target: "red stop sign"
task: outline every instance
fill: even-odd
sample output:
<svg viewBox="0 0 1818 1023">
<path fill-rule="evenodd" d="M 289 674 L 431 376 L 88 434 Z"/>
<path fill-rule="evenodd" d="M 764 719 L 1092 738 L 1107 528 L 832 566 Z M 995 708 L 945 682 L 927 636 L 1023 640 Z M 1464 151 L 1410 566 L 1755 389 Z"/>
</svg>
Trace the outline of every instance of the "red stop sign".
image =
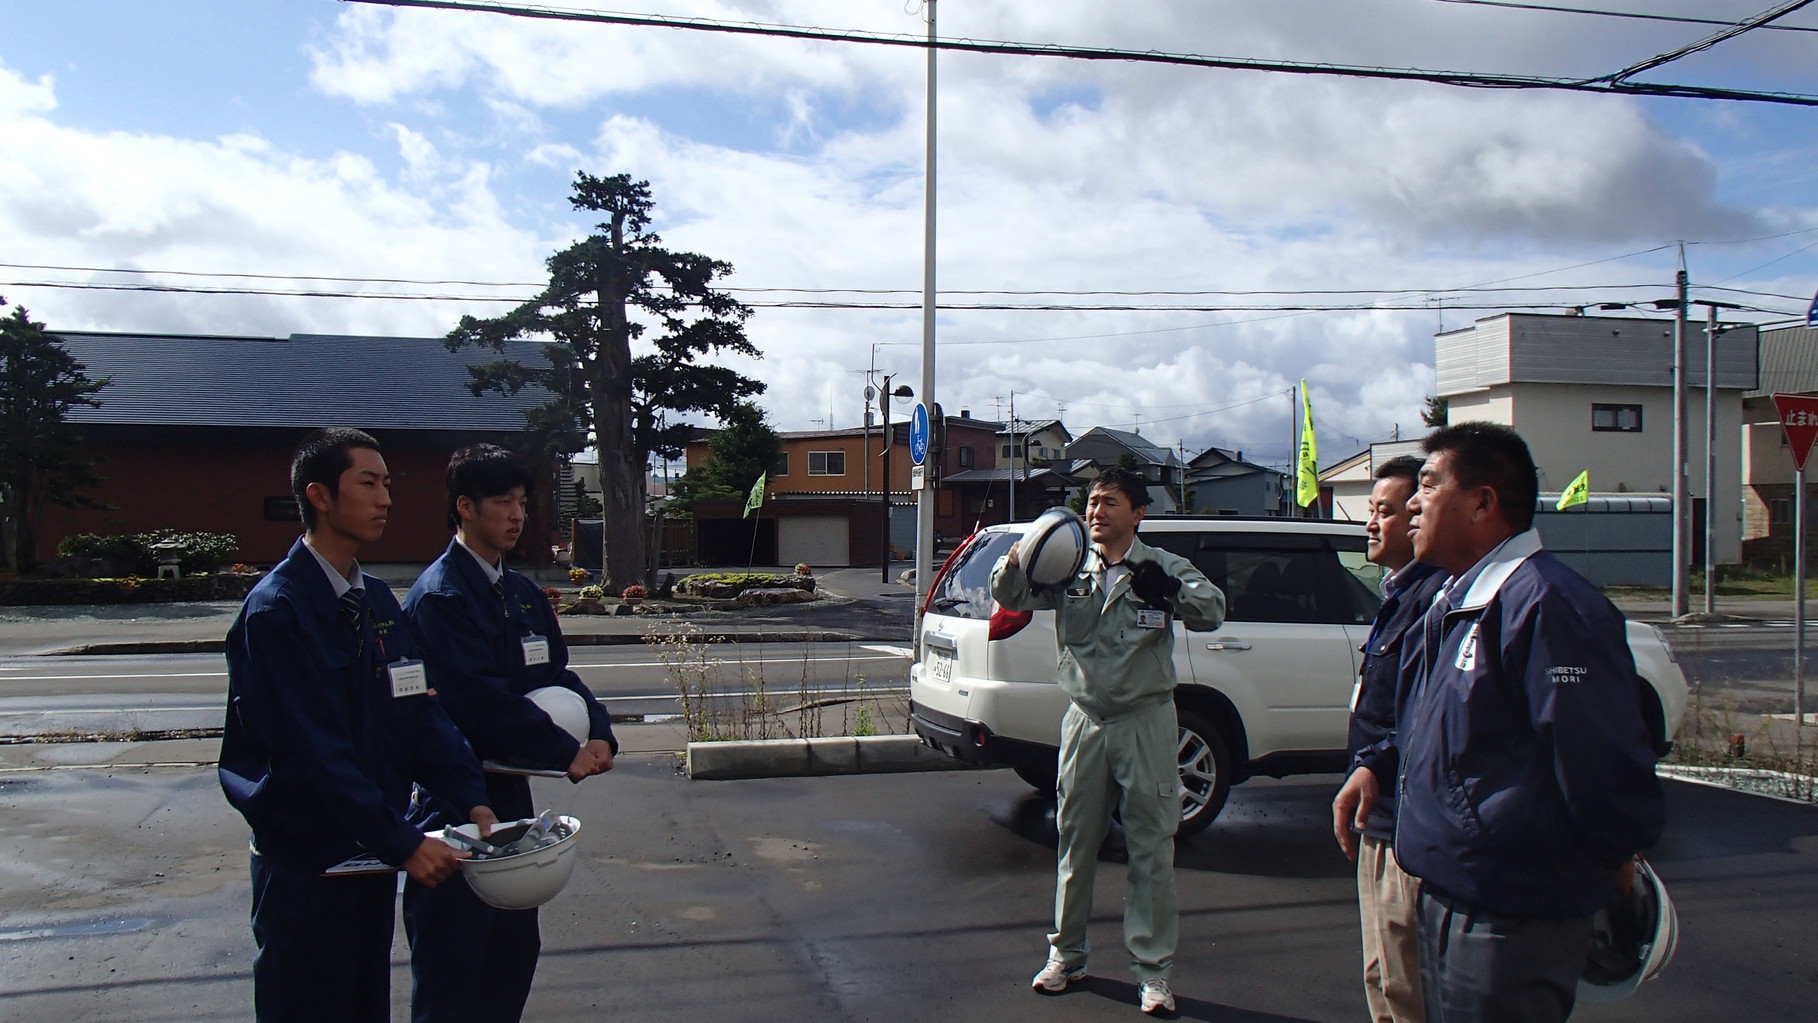
<svg viewBox="0 0 1818 1023">
<path fill-rule="evenodd" d="M 1776 393 L 1773 397 L 1786 438 L 1797 468 L 1803 470 L 1814 441 L 1818 436 L 1818 396 Z"/>
</svg>

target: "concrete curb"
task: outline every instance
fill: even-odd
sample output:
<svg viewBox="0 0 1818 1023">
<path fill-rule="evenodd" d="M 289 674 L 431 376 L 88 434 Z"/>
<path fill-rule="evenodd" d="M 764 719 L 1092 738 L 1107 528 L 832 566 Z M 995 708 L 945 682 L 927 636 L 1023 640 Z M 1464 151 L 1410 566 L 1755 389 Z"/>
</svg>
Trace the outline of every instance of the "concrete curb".
<svg viewBox="0 0 1818 1023">
<path fill-rule="evenodd" d="M 693 780 L 724 780 L 876 773 L 899 773 L 967 769 L 971 766 L 928 748 L 915 735 L 886 735 L 687 743 L 686 774 Z"/>
<path fill-rule="evenodd" d="M 779 632 L 698 631 L 653 630 L 647 633 L 625 634 L 612 633 L 568 635 L 564 637 L 569 647 L 660 643 L 672 639 L 701 643 L 803 643 L 826 642 L 901 642 L 900 637 L 871 639 L 851 633 L 824 630 Z M 225 651 L 225 639 L 177 640 L 87 644 L 49 651 L 41 656 L 88 656 L 190 653 L 221 653 Z"/>
</svg>

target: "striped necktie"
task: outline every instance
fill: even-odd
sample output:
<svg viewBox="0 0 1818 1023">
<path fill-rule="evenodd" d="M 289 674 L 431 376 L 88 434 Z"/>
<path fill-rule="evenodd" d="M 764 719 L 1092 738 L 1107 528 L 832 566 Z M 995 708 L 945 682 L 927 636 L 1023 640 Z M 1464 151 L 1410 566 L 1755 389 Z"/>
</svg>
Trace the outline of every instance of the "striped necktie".
<svg viewBox="0 0 1818 1023">
<path fill-rule="evenodd" d="M 503 582 L 502 577 L 493 581 L 492 585 L 492 589 L 504 615 L 509 619 L 509 607 Z"/>
<path fill-rule="evenodd" d="M 340 600 L 342 615 L 351 628 L 357 640 L 363 637 L 363 623 L 365 614 L 364 591 L 362 587 L 352 587 L 341 595 Z"/>
</svg>

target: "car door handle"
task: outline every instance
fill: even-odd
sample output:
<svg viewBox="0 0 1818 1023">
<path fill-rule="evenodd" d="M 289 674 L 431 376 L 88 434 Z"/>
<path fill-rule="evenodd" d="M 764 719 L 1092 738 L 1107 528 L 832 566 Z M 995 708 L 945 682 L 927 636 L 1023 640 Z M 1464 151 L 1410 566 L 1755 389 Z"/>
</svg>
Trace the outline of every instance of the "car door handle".
<svg viewBox="0 0 1818 1023">
<path fill-rule="evenodd" d="M 1221 640 L 1206 644 L 1206 648 L 1210 651 L 1246 651 L 1252 649 L 1251 644 L 1236 640 Z"/>
</svg>

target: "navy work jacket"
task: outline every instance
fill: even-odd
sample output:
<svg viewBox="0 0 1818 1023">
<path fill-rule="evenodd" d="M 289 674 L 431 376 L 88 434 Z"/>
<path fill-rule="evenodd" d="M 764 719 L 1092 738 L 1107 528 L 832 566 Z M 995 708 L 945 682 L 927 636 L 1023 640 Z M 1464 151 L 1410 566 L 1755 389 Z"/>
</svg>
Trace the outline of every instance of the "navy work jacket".
<svg viewBox="0 0 1818 1023">
<path fill-rule="evenodd" d="M 1587 917 L 1605 904 L 1613 872 L 1629 857 L 1654 845 L 1664 828 L 1664 794 L 1654 771 L 1656 757 L 1640 707 L 1640 685 L 1621 613 L 1587 581 L 1543 549 L 1532 529 L 1506 541 L 1450 586 L 1423 622 L 1422 671 L 1396 713 L 1402 766 L 1394 849 L 1402 866 L 1437 891 L 1502 915 L 1535 918 Z"/>
<path fill-rule="evenodd" d="M 1419 623 L 1447 577 L 1438 568 L 1411 561 L 1393 576 L 1362 652 L 1363 656 L 1349 725 L 1348 744 L 1352 768 L 1369 767 L 1377 778 L 1379 796 L 1366 821 L 1365 834 L 1386 841 L 1392 840 L 1398 759 L 1393 740 L 1396 707 L 1417 670 L 1421 636 Z"/>
<path fill-rule="evenodd" d="M 503 572 L 504 599 L 502 603 L 473 553 L 452 540 L 447 551 L 420 576 L 405 597 L 404 609 L 421 636 L 436 687 L 449 714 L 482 759 L 504 761 L 540 768 L 566 770 L 582 745 L 525 695 L 546 686 L 563 686 L 582 696 L 590 712 L 590 738 L 608 742 L 616 756 L 618 750 L 610 715 L 568 665 L 568 652 L 551 602 L 533 581 L 510 568 Z M 539 665 L 525 665 L 524 639 L 539 636 L 548 642 L 549 661 Z"/>
<path fill-rule="evenodd" d="M 377 578 L 363 577 L 365 620 L 357 638 L 316 555 L 299 539 L 282 562 L 252 589 L 226 639 L 229 691 L 218 775 L 228 801 L 249 821 L 256 850 L 269 859 L 304 871 L 317 872 L 366 850 L 392 866 L 401 866 L 425 838 L 406 819 L 414 780 L 457 807 L 469 808 L 486 804 L 484 780 L 472 752 L 431 693 L 394 698 L 387 665 L 404 658 L 420 659 L 420 649 L 391 591 Z"/>
</svg>

